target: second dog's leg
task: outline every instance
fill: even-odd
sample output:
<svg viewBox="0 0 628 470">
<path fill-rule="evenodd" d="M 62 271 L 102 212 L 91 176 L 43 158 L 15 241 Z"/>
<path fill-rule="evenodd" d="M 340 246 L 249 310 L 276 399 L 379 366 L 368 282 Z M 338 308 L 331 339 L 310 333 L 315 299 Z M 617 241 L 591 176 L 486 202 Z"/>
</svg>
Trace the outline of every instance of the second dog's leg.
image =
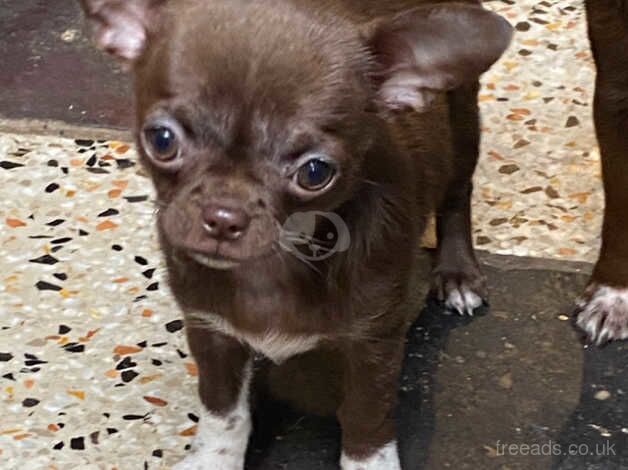
<svg viewBox="0 0 628 470">
<path fill-rule="evenodd" d="M 578 305 L 576 321 L 592 341 L 601 344 L 611 340 L 628 339 L 628 54 L 628 1 L 608 0 L 587 1 L 589 33 L 597 68 L 596 92 L 594 107 L 595 124 L 601 152 L 605 193 L 606 198 L 601 252 L 590 285 Z"/>
<path fill-rule="evenodd" d="M 188 457 L 174 467 L 175 470 L 243 470 L 246 450 L 251 429 L 251 419 L 249 407 L 249 388 L 252 372 L 252 364 L 247 349 L 237 341 L 225 336 L 203 329 L 189 328 L 187 333 L 190 349 L 197 363 L 199 375 L 199 391 L 202 409 L 193 451 Z"/>
<path fill-rule="evenodd" d="M 471 227 L 471 206 L 472 178 L 479 156 L 480 134 L 480 123 L 477 99 L 479 84 L 474 84 L 449 93 L 450 119 L 454 144 L 455 161 L 454 176 L 447 189 L 445 197 L 437 215 L 437 228 L 438 244 L 437 259 L 434 275 L 434 292 L 438 299 L 445 303 L 446 307 L 462 314 L 472 314 L 477 307 L 481 306 L 487 295 L 484 277 L 481 272 L 473 250 Z"/>
</svg>

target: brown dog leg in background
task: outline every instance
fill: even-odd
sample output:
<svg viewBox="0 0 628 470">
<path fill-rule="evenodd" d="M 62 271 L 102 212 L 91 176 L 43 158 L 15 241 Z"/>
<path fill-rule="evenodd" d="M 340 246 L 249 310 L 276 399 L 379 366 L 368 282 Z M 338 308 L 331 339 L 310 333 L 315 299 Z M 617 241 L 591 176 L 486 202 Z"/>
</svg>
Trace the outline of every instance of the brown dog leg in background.
<svg viewBox="0 0 628 470">
<path fill-rule="evenodd" d="M 436 266 L 434 272 L 433 290 L 438 300 L 445 303 L 446 307 L 459 313 L 472 315 L 474 310 L 482 305 L 487 298 L 485 279 L 480 270 L 473 248 L 471 228 L 471 207 L 472 179 L 479 156 L 480 136 L 480 121 L 478 99 L 479 83 L 469 84 L 448 94 L 450 121 L 452 131 L 455 164 L 453 177 L 449 184 L 443 201 L 437 215 L 437 231 L 438 245 Z"/>
<path fill-rule="evenodd" d="M 628 338 L 628 52 L 628 0 L 588 0 L 586 4 L 588 17 L 589 35 L 597 68 L 597 76 L 594 109 L 595 124 L 601 152 L 605 193 L 606 198 L 601 252 L 591 282 L 577 308 L 577 325 L 585 331 L 591 341 L 600 344 L 613 340 Z"/>
</svg>

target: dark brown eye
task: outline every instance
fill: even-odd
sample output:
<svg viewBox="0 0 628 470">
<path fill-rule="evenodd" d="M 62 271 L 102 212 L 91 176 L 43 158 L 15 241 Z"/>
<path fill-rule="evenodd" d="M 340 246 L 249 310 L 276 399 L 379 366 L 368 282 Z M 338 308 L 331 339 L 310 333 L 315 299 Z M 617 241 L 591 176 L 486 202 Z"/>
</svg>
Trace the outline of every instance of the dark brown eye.
<svg viewBox="0 0 628 470">
<path fill-rule="evenodd" d="M 329 163 L 321 159 L 313 158 L 299 168 L 296 175 L 296 183 L 303 189 L 310 191 L 317 191 L 323 189 L 331 182 L 335 175 L 335 168 Z"/>
<path fill-rule="evenodd" d="M 180 143 L 176 133 L 171 127 L 159 125 L 157 126 L 149 127 L 144 130 L 144 139 L 146 151 L 152 159 L 159 163 L 171 163 L 179 157 L 180 153 Z"/>
</svg>

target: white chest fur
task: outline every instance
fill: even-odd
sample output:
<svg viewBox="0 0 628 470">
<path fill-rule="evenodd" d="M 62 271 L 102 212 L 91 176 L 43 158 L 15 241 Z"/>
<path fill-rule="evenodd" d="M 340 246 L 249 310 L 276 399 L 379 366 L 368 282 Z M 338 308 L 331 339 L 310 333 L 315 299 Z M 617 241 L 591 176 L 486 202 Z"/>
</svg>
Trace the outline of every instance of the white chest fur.
<svg viewBox="0 0 628 470">
<path fill-rule="evenodd" d="M 267 357 L 276 363 L 280 363 L 293 356 L 306 352 L 315 348 L 322 338 L 322 335 L 292 335 L 270 330 L 260 334 L 255 334 L 239 330 L 233 326 L 230 322 L 217 314 L 200 312 L 196 312 L 188 315 L 189 322 L 196 327 L 209 329 L 226 335 L 232 337 L 245 344 L 255 351 Z"/>
</svg>

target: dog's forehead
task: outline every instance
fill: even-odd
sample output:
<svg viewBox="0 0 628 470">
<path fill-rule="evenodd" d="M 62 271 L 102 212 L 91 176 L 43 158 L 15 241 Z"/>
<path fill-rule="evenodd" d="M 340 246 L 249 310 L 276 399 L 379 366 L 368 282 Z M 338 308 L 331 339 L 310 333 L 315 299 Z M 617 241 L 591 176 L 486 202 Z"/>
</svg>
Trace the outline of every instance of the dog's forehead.
<svg viewBox="0 0 628 470">
<path fill-rule="evenodd" d="M 183 7 L 172 13 L 167 38 L 160 41 L 150 66 L 152 79 L 161 76 L 162 85 L 173 95 L 185 93 L 200 96 L 211 104 L 219 105 L 224 101 L 229 106 L 246 104 L 254 108 L 273 108 L 286 114 L 311 107 L 320 110 L 340 105 L 344 100 L 359 98 L 355 92 L 365 67 L 366 58 L 357 34 L 340 19 L 330 21 L 317 17 L 316 12 L 303 10 L 290 2 L 265 1 L 261 2 L 196 2 L 191 0 L 179 4 Z"/>
</svg>

